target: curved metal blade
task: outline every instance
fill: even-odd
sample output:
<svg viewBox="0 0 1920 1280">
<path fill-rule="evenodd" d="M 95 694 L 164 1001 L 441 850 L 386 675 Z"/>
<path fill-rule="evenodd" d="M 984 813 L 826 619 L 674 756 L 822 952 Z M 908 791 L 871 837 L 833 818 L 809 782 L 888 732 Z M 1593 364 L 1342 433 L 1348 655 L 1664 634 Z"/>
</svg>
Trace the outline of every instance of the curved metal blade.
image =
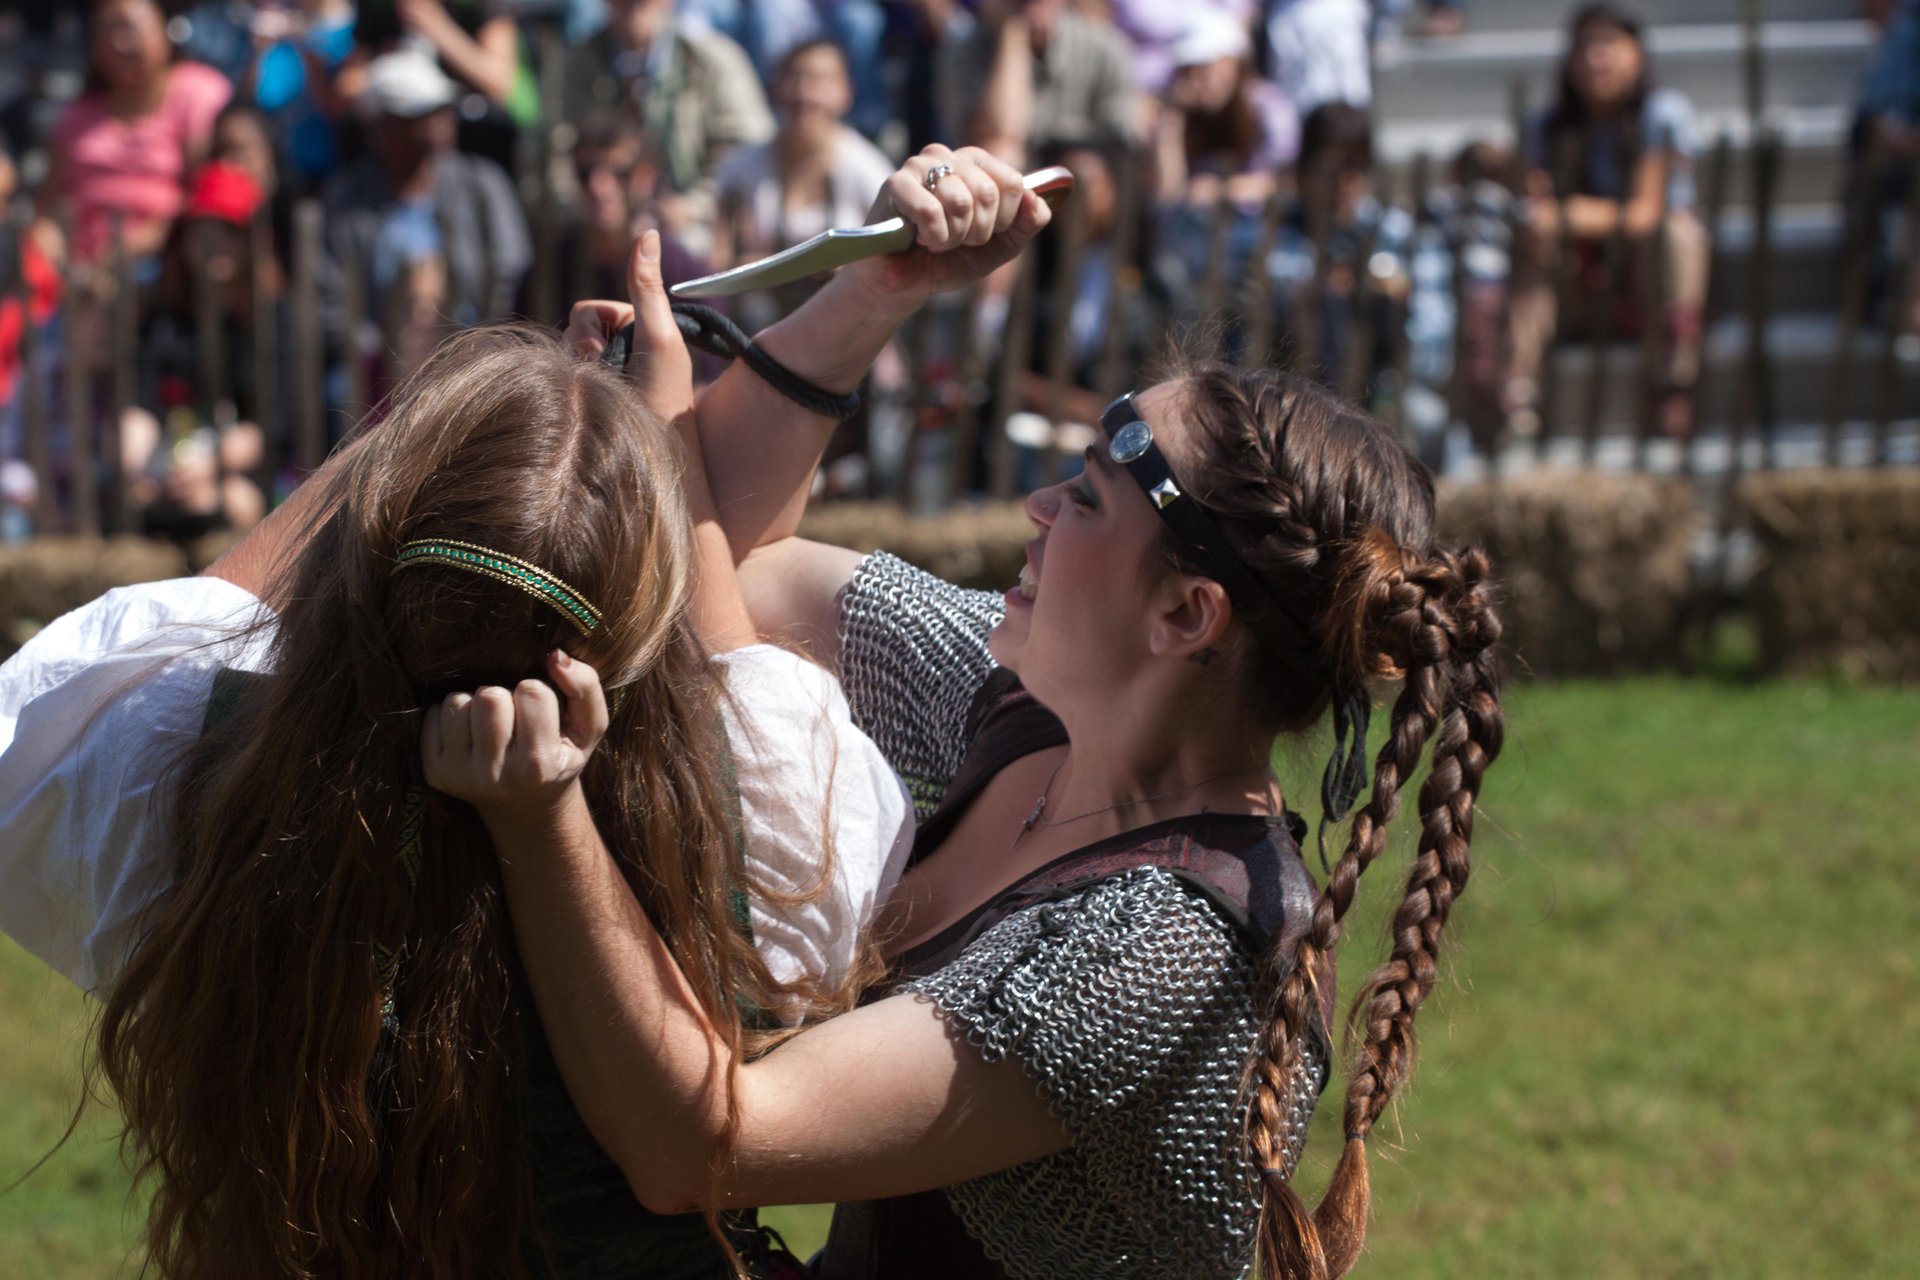
<svg viewBox="0 0 1920 1280">
<path fill-rule="evenodd" d="M 874 256 L 905 251 L 914 245 L 914 231 L 904 218 L 896 217 L 858 228 L 830 229 L 804 242 L 754 262 L 673 286 L 670 294 L 680 298 L 726 297 L 781 285 Z M 1074 183 L 1072 174 L 1063 167 L 1053 166 L 1025 176 L 1024 185 L 1055 205 L 1071 193 Z"/>
</svg>

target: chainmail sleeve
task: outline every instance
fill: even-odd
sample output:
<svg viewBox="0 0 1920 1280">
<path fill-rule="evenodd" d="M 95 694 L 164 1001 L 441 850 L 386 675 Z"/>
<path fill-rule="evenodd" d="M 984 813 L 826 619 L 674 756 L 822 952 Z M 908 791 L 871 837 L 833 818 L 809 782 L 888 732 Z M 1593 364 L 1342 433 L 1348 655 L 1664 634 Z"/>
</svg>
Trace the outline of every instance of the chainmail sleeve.
<svg viewBox="0 0 1920 1280">
<path fill-rule="evenodd" d="M 1020 1061 L 1073 1140 L 1068 1150 L 947 1188 L 948 1198 L 968 1230 L 1014 1280 L 1236 1280 L 1251 1266 L 1260 1196 L 1243 1148 L 1242 1072 L 1257 1036 L 1248 946 L 1216 910 L 1162 869 L 1142 868 L 1108 878 L 1062 899 L 1024 908 L 983 933 L 947 967 L 902 986 L 934 1003 L 951 1028 L 990 1061 Z M 1317 1049 L 1300 1066 L 1287 1136 L 1288 1168 L 1297 1160 L 1327 1066 Z"/>
<path fill-rule="evenodd" d="M 871 738 L 910 790 L 917 818 L 924 821 L 937 806 L 959 768 L 966 750 L 965 725 L 973 697 L 996 664 L 987 651 L 987 634 L 1002 618 L 1001 598 L 994 592 L 962 589 L 885 552 L 875 552 L 862 562 L 844 593 L 840 610 L 842 683 L 856 724 Z"/>
</svg>

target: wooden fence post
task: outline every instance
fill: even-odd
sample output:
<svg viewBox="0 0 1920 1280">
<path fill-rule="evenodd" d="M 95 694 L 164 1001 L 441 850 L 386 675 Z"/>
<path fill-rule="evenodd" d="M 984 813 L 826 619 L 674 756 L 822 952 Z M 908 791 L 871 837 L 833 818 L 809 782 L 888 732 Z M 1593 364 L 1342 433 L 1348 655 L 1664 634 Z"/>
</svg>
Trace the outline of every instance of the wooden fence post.
<svg viewBox="0 0 1920 1280">
<path fill-rule="evenodd" d="M 1031 251 L 1020 254 L 1001 341 L 999 379 L 990 417 L 985 425 L 990 494 L 997 499 L 1012 496 L 1015 488 L 1015 448 L 1005 429 L 1007 418 L 1020 407 L 1022 385 L 1030 361 L 1034 312 L 1037 292 L 1037 253 Z"/>
<path fill-rule="evenodd" d="M 34 535 L 44 535 L 55 530 L 58 515 L 51 452 L 48 389 L 41 379 L 41 337 L 33 312 L 33 287 L 23 279 L 16 287 L 15 294 L 22 318 L 19 354 L 21 418 L 27 462 L 34 476 L 35 497 L 32 515 L 32 527 Z"/>
<path fill-rule="evenodd" d="M 1869 131 L 1868 144 L 1846 208 L 1841 261 L 1841 296 L 1837 332 L 1830 366 L 1825 429 L 1822 444 L 1822 464 L 1831 467 L 1838 463 L 1841 426 L 1850 409 L 1857 341 L 1866 302 L 1866 269 L 1874 234 L 1874 210 L 1883 175 L 1889 160 L 1877 136 Z"/>
<path fill-rule="evenodd" d="M 1097 383 L 1103 403 L 1118 396 L 1129 379 L 1126 320 L 1138 280 L 1135 260 L 1140 239 L 1143 204 L 1140 188 L 1140 160 L 1131 148 L 1122 148 L 1114 154 L 1115 223 L 1111 248 L 1114 277 L 1113 291 L 1110 296 Z"/>
<path fill-rule="evenodd" d="M 228 399 L 228 378 L 225 337 L 222 329 L 218 293 L 219 285 L 204 267 L 210 258 L 214 234 L 219 230 L 204 219 L 180 230 L 191 238 L 188 261 L 193 264 L 191 285 L 193 297 L 197 376 L 200 384 L 196 407 L 205 422 L 213 423 L 222 413 L 221 404 Z"/>
<path fill-rule="evenodd" d="M 1721 312 L 1726 291 L 1723 276 L 1714 266 L 1714 257 L 1710 249 L 1707 286 L 1700 319 L 1703 363 L 1701 379 L 1695 394 L 1695 437 L 1682 452 L 1681 465 L 1682 475 L 1694 475 L 1698 468 L 1698 435 L 1707 418 L 1703 410 L 1706 386 L 1705 367 L 1706 343 Z M 1730 136 L 1723 130 L 1716 138 L 1707 166 L 1706 200 L 1704 214 L 1710 234 L 1719 228 L 1724 213 L 1731 184 L 1732 149 Z"/>
<path fill-rule="evenodd" d="M 1884 466 L 1888 460 L 1889 429 L 1899 377 L 1898 345 L 1901 334 L 1901 319 L 1908 291 L 1915 287 L 1914 274 L 1920 267 L 1920 161 L 1909 166 L 1909 197 L 1905 213 L 1903 255 L 1888 273 L 1895 290 L 1892 312 L 1883 326 L 1885 332 L 1877 376 L 1872 425 L 1872 459 L 1875 466 Z"/>
<path fill-rule="evenodd" d="M 1067 395 L 1074 365 L 1073 308 L 1077 297 L 1080 266 L 1088 228 L 1087 206 L 1085 200 L 1068 200 L 1063 207 L 1055 267 L 1046 355 L 1046 412 L 1049 423 L 1056 429 L 1066 414 Z M 1050 444 L 1044 466 L 1044 474 L 1049 485 L 1060 479 L 1061 453 L 1057 447 Z"/>
<path fill-rule="evenodd" d="M 286 424 L 282 421 L 280 397 L 280 309 L 268 268 L 274 264 L 272 229 L 265 208 L 257 211 L 250 227 L 253 415 L 263 443 L 261 473 L 256 479 L 269 503 L 273 500 L 277 476 L 286 462 Z"/>
<path fill-rule="evenodd" d="M 295 425 L 297 466 L 304 476 L 319 466 L 327 451 L 327 433 L 324 372 L 326 334 L 321 320 L 318 283 L 323 235 L 323 212 L 316 200 L 303 200 L 293 209 L 292 282 L 289 311 L 293 359 L 294 390 L 293 407 Z M 351 358 L 351 338 L 346 344 Z"/>
<path fill-rule="evenodd" d="M 131 533 L 136 531 L 130 488 L 125 470 L 125 416 L 137 401 L 137 359 L 139 332 L 139 300 L 135 285 L 132 257 L 127 248 L 124 222 L 116 216 L 112 225 L 114 278 L 111 404 L 107 436 L 109 489 L 112 503 L 111 532 Z M 165 447 L 163 438 L 155 447 Z"/>
</svg>

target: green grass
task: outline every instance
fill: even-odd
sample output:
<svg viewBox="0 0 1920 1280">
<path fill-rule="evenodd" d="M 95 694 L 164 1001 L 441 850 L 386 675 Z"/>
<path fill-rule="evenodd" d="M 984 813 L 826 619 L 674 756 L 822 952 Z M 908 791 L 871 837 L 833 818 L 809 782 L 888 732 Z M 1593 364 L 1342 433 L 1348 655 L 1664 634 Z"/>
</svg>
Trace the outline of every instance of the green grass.
<svg viewBox="0 0 1920 1280">
<path fill-rule="evenodd" d="M 1375 1226 L 1360 1277 L 1890 1277 L 1920 1275 L 1920 1070 L 1920 844 L 1906 824 L 1920 756 L 1920 693 L 1820 683 L 1643 682 L 1526 687 L 1511 695 L 1508 751 L 1490 774 L 1474 852 L 1475 876 L 1447 938 L 1451 977 L 1421 1015 L 1423 1061 L 1398 1123 L 1386 1122 L 1374 1140 Z M 20 1188 L 0 1198 L 0 1273 L 12 1278 L 122 1275 L 128 1189 L 98 1122 Z M 0 953 L 0 1181 L 11 1181 L 59 1136 L 75 1098 L 78 1039 L 87 1015 L 81 999 L 12 949 Z M 1342 979 L 1350 985 L 1382 951 L 1380 926 L 1411 848 L 1411 817 L 1362 888 L 1364 902 L 1342 951 Z M 1301 1186 L 1312 1201 L 1337 1149 L 1338 1081 L 1317 1121 Z M 803 1253 L 822 1239 L 823 1213 L 802 1208 L 768 1214 Z M 1311 794 L 1302 764 L 1294 794 Z"/>
</svg>

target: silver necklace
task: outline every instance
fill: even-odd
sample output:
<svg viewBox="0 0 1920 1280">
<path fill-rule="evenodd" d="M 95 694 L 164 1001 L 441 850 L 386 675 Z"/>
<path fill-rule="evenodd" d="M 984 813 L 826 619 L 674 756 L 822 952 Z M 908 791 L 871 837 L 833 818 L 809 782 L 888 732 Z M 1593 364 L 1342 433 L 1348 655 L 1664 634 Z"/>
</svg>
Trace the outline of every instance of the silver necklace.
<svg viewBox="0 0 1920 1280">
<path fill-rule="evenodd" d="M 1267 766 L 1253 766 L 1242 770 L 1230 771 L 1204 778 L 1188 785 L 1145 796 L 1124 800 L 1069 817 L 1055 820 L 1043 820 L 1051 788 L 1065 762 L 1064 757 L 1055 767 L 1032 809 L 1022 823 L 1011 844 L 1016 845 L 1037 826 L 1049 828 L 1072 824 L 1097 815 L 1190 792 L 1213 782 L 1247 774 L 1267 771 Z"/>
</svg>

